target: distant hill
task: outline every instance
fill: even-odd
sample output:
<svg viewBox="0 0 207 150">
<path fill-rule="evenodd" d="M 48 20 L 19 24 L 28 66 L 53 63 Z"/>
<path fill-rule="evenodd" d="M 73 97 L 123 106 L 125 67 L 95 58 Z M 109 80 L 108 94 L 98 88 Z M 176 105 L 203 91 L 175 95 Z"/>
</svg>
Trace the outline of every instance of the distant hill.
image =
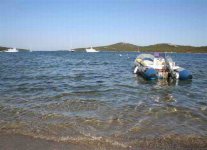
<svg viewBox="0 0 207 150">
<path fill-rule="evenodd" d="M 93 47 L 97 50 L 102 51 L 132 51 L 149 52 L 171 52 L 190 53 L 207 53 L 207 46 L 196 47 L 194 46 L 189 46 L 177 45 L 165 43 L 158 44 L 146 46 L 138 46 L 133 44 L 120 42 L 120 43 L 113 44 L 111 45 L 105 46 Z M 85 50 L 85 48 L 77 48 L 76 51 L 81 51 Z"/>
<path fill-rule="evenodd" d="M 0 52 L 3 51 L 4 51 L 11 48 L 12 47 L 4 47 L 0 46 Z M 28 52 L 30 50 L 26 49 L 16 48 L 19 52 Z"/>
</svg>

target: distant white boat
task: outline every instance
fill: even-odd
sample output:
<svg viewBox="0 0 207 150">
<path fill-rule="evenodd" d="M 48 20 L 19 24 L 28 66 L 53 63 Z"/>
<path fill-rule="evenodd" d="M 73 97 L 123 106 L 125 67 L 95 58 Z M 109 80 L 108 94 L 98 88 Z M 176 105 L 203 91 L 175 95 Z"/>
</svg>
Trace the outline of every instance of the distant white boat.
<svg viewBox="0 0 207 150">
<path fill-rule="evenodd" d="M 20 52 L 15 48 L 10 48 L 12 49 L 8 49 L 5 51 L 3 52 Z"/>
<path fill-rule="evenodd" d="M 75 52 L 75 50 L 71 49 L 67 51 L 71 52 Z"/>
<path fill-rule="evenodd" d="M 88 49 L 86 49 L 86 52 L 100 52 L 92 48 L 92 46 Z"/>
</svg>

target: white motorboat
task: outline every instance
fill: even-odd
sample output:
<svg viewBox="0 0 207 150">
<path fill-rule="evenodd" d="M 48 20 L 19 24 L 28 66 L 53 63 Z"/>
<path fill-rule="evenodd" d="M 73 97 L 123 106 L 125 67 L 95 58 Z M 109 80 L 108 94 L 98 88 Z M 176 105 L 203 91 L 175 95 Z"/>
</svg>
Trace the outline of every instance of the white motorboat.
<svg viewBox="0 0 207 150">
<path fill-rule="evenodd" d="M 92 48 L 92 45 L 88 50 L 86 47 L 86 52 L 100 52 Z"/>
<path fill-rule="evenodd" d="M 75 52 L 75 50 L 71 49 L 67 51 L 71 52 Z"/>
<path fill-rule="evenodd" d="M 142 75 L 143 77 L 149 80 L 158 79 L 158 78 L 165 79 L 170 79 L 168 78 L 174 79 L 185 80 L 192 79 L 192 73 L 187 70 L 183 68 L 176 65 L 175 66 L 175 62 L 168 56 L 165 56 L 163 57 L 158 54 L 160 53 L 155 53 L 154 55 L 150 54 L 139 54 L 135 60 L 135 64 L 134 73 Z"/>
<path fill-rule="evenodd" d="M 12 48 L 8 49 L 5 51 L 3 52 L 20 52 L 15 48 Z"/>
</svg>

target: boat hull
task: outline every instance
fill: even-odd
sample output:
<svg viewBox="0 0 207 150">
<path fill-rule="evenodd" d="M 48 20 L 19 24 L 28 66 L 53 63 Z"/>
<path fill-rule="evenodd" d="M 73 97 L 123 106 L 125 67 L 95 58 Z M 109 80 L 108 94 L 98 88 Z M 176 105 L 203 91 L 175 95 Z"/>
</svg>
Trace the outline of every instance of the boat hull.
<svg viewBox="0 0 207 150">
<path fill-rule="evenodd" d="M 158 74 L 157 76 L 158 73 L 155 69 L 151 68 L 147 68 L 149 69 L 145 69 L 147 70 L 142 73 L 144 78 L 148 80 L 153 80 L 158 79 Z"/>
<path fill-rule="evenodd" d="M 187 71 L 189 70 L 184 69 L 183 70 L 179 72 L 179 79 L 182 80 L 187 80 L 192 79 L 192 75 L 191 72 Z"/>
<path fill-rule="evenodd" d="M 159 78 L 157 70 L 156 70 L 153 68 L 145 68 L 139 65 L 137 66 L 135 66 L 134 73 L 137 74 L 141 75 L 143 77 L 148 80 L 155 80 Z"/>
<path fill-rule="evenodd" d="M 168 79 L 185 80 L 189 80 L 193 78 L 192 73 L 189 71 L 185 69 L 180 67 L 180 68 L 177 69 L 172 72 L 166 69 L 161 70 L 153 68 L 154 67 L 145 66 L 144 67 L 142 63 L 138 63 L 136 62 L 135 64 L 134 73 L 140 75 L 146 79 L 149 80 L 164 79 Z"/>
</svg>

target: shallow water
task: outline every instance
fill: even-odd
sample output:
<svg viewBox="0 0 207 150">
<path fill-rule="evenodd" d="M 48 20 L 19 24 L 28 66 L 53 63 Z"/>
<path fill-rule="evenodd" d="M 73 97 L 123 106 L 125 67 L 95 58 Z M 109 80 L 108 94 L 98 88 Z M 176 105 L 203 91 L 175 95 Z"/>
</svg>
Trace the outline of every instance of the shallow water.
<svg viewBox="0 0 207 150">
<path fill-rule="evenodd" d="M 170 139 L 176 141 L 183 140 L 193 144 L 192 138 L 198 140 L 202 137 L 207 142 L 207 76 L 206 70 L 207 58 L 207 54 L 170 54 L 177 64 L 191 71 L 193 75 L 193 81 L 182 81 L 170 83 L 165 81 L 145 81 L 142 77 L 138 77 L 133 74 L 133 62 L 137 54 L 133 52 L 128 53 L 102 52 L 98 53 L 44 52 L 34 52 L 30 53 L 0 53 L 0 131 L 3 132 L 15 133 L 48 140 L 82 144 L 91 144 L 95 146 L 104 145 L 126 148 L 140 146 L 140 140 L 145 140 Z"/>
</svg>

